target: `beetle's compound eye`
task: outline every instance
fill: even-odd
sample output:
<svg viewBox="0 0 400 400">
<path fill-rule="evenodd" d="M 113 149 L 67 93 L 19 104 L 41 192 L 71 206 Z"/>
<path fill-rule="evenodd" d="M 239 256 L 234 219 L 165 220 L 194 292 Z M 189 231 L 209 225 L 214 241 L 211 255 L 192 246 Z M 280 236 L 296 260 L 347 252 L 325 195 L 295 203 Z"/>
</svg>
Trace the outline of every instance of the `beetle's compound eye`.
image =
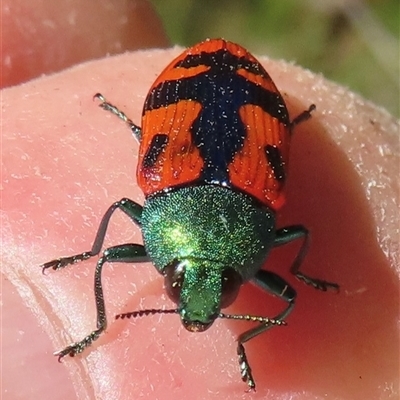
<svg viewBox="0 0 400 400">
<path fill-rule="evenodd" d="M 179 260 L 175 260 L 164 268 L 163 272 L 165 279 L 165 289 L 170 299 L 178 305 L 180 301 L 180 294 L 184 279 L 184 274 L 185 270 L 184 268 L 184 264 L 178 261 Z"/>
<path fill-rule="evenodd" d="M 242 283 L 242 278 L 240 274 L 236 270 L 232 268 L 228 268 L 223 271 L 222 276 L 222 287 L 221 304 L 220 302 L 221 308 L 227 307 L 233 303 L 237 296 L 239 292 L 240 287 Z"/>
</svg>

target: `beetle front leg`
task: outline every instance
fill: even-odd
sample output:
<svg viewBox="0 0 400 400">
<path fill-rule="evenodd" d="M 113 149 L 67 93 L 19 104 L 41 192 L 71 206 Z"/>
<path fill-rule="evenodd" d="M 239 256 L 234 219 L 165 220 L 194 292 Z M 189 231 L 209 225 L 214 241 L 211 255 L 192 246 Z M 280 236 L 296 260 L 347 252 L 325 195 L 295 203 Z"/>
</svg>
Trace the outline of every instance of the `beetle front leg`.
<svg viewBox="0 0 400 400">
<path fill-rule="evenodd" d="M 299 269 L 309 248 L 309 232 L 303 225 L 295 225 L 283 228 L 276 231 L 276 237 L 274 243 L 274 248 L 288 243 L 297 239 L 303 239 L 303 242 L 299 251 L 291 267 L 290 272 L 296 276 L 300 280 L 307 284 L 312 286 L 316 289 L 324 291 L 328 290 L 330 288 L 335 290 L 339 290 L 339 285 L 335 283 L 330 282 L 316 278 L 311 277 L 302 273 Z"/>
<path fill-rule="evenodd" d="M 107 327 L 107 320 L 101 276 L 103 267 L 106 262 L 117 262 L 128 263 L 148 261 L 148 257 L 143 246 L 138 244 L 124 244 L 109 248 L 104 251 L 103 256 L 98 261 L 95 272 L 95 276 L 94 287 L 96 307 L 97 317 L 97 329 L 93 331 L 82 340 L 78 342 L 73 343 L 62 350 L 54 353 L 54 355 L 58 356 L 59 361 L 66 355 L 74 356 L 79 353 L 92 344 L 92 342 L 98 339 L 101 334 Z"/>
<path fill-rule="evenodd" d="M 70 265 L 90 258 L 99 254 L 102 247 L 110 219 L 115 210 L 119 209 L 131 218 L 136 224 L 140 226 L 141 219 L 142 207 L 138 204 L 129 199 L 125 198 L 111 205 L 104 215 L 102 219 L 92 246 L 92 250 L 68 257 L 64 257 L 53 260 L 41 265 L 43 272 L 48 269 L 58 270 Z"/>
<path fill-rule="evenodd" d="M 264 290 L 286 301 L 288 305 L 286 309 L 268 323 L 263 323 L 239 335 L 238 342 L 237 352 L 239 360 L 239 364 L 241 372 L 242 380 L 247 383 L 249 390 L 255 390 L 255 382 L 253 378 L 251 368 L 247 358 L 243 344 L 258 335 L 270 329 L 275 326 L 283 325 L 284 321 L 294 308 L 294 301 L 296 297 L 296 292 L 287 282 L 278 275 L 272 272 L 264 270 L 259 270 L 253 280 L 251 281 Z"/>
</svg>

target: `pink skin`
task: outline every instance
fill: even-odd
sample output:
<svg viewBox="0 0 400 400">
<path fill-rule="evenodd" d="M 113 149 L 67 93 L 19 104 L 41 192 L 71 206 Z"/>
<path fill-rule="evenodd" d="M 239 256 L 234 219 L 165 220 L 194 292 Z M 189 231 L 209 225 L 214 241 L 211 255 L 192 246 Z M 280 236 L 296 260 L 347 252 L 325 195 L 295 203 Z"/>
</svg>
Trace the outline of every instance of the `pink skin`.
<svg viewBox="0 0 400 400">
<path fill-rule="evenodd" d="M 56 2 L 49 0 L 1 0 L 2 46 L 2 67 L 1 86 L 5 87 L 14 85 L 40 75 L 61 70 L 71 65 L 90 59 L 100 58 L 107 54 L 116 54 L 129 50 L 151 47 L 166 47 L 168 43 L 162 25 L 151 4 L 146 0 L 125 0 L 121 1 L 105 0 L 60 0 Z"/>
<path fill-rule="evenodd" d="M 58 364 L 52 353 L 73 341 L 78 340 L 95 328 L 95 312 L 93 290 L 94 259 L 59 272 L 42 275 L 39 265 L 56 257 L 89 250 L 102 215 L 112 202 L 126 196 L 141 203 L 144 197 L 134 182 L 138 145 L 123 122 L 99 109 L 91 97 L 99 91 L 139 123 L 144 98 L 151 84 L 162 69 L 181 49 L 138 52 L 86 63 L 60 73 L 5 90 L 2 94 L 2 281 L 3 314 L 2 319 L 3 399 L 29 398 L 74 399 L 240 399 L 244 398 L 365 399 L 387 398 L 398 395 L 398 277 L 399 273 L 398 234 L 398 122 L 384 111 L 321 77 L 288 64 L 260 58 L 286 99 L 292 117 L 312 103 L 318 104 L 313 119 L 296 128 L 291 153 L 290 177 L 287 188 L 288 201 L 279 214 L 279 226 L 302 223 L 312 231 L 312 245 L 303 266 L 303 272 L 341 284 L 341 293 L 321 293 L 298 282 L 287 272 L 299 244 L 288 245 L 273 252 L 265 267 L 280 273 L 298 292 L 297 304 L 285 327 L 276 328 L 248 343 L 246 347 L 257 385 L 257 393 L 249 395 L 240 379 L 237 362 L 235 338 L 251 324 L 219 320 L 205 333 L 187 333 L 176 316 L 156 316 L 124 321 L 114 321 L 114 314 L 145 308 L 174 307 L 164 294 L 162 278 L 150 264 L 113 264 L 104 269 L 104 284 L 109 326 L 106 333 L 84 354 Z M 273 316 L 286 305 L 251 285 L 246 285 L 228 312 Z M 127 242 L 141 242 L 140 230 L 117 212 L 111 223 L 105 246 Z"/>
</svg>

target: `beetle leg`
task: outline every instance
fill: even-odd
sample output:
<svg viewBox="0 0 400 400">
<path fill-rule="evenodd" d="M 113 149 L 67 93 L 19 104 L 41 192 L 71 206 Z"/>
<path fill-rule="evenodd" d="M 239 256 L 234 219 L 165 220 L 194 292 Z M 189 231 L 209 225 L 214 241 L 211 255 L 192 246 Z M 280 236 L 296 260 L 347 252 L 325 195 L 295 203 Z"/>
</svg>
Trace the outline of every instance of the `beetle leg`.
<svg viewBox="0 0 400 400">
<path fill-rule="evenodd" d="M 309 248 L 309 232 L 303 225 L 295 225 L 283 228 L 276 231 L 276 235 L 274 243 L 274 248 L 288 243 L 297 239 L 303 239 L 302 245 L 291 267 L 290 272 L 296 276 L 300 280 L 307 284 L 312 286 L 317 289 L 324 291 L 330 288 L 333 289 L 338 290 L 339 286 L 338 284 L 315 278 L 306 275 L 299 271 L 300 267 Z"/>
<path fill-rule="evenodd" d="M 282 278 L 278 275 L 272 272 L 264 270 L 259 270 L 252 281 L 253 283 L 265 290 L 288 302 L 287 308 L 277 316 L 272 319 L 270 323 L 263 323 L 239 335 L 237 351 L 242 378 L 242 380 L 248 384 L 250 390 L 255 390 L 255 382 L 253 378 L 251 368 L 248 361 L 243 344 L 260 334 L 272 328 L 272 327 L 280 325 L 292 311 L 294 307 L 296 294 L 295 290 Z"/>
<path fill-rule="evenodd" d="M 101 103 L 98 105 L 105 110 L 110 112 L 118 117 L 124 121 L 130 128 L 133 134 L 140 143 L 141 135 L 141 128 L 132 121 L 125 113 L 120 110 L 115 106 L 107 101 L 103 95 L 99 93 L 98 93 L 94 95 L 94 98 L 98 99 Z"/>
<path fill-rule="evenodd" d="M 74 264 L 81 261 L 86 260 L 94 256 L 99 254 L 103 244 L 109 221 L 112 215 L 116 209 L 119 209 L 131 218 L 136 224 L 140 226 L 141 220 L 142 207 L 138 204 L 129 199 L 125 198 L 111 205 L 104 215 L 102 219 L 99 227 L 91 250 L 75 255 L 56 259 L 46 263 L 41 266 L 43 272 L 48 269 L 59 270 L 70 264 Z"/>
<path fill-rule="evenodd" d="M 311 118 L 312 115 L 311 114 L 316 108 L 315 104 L 311 104 L 308 109 L 303 111 L 290 122 L 290 129 L 293 130 L 293 128 L 297 125 L 301 124 L 301 123 L 306 121 Z"/>
<path fill-rule="evenodd" d="M 138 244 L 124 244 L 108 248 L 104 252 L 102 256 L 98 261 L 95 272 L 95 276 L 94 287 L 96 307 L 97 317 L 97 329 L 93 331 L 82 340 L 68 346 L 64 349 L 53 354 L 58 356 L 59 361 L 66 355 L 74 356 L 81 352 L 100 336 L 100 334 L 107 328 L 107 322 L 104 298 L 101 276 L 102 268 L 106 262 L 119 262 L 128 263 L 148 261 L 148 257 L 144 247 Z"/>
</svg>

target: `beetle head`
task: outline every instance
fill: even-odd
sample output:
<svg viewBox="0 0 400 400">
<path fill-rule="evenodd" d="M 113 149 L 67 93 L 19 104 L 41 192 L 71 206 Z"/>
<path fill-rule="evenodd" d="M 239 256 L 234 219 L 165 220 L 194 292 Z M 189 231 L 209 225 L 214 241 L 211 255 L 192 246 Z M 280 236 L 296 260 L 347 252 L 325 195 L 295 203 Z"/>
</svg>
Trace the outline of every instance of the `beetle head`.
<svg viewBox="0 0 400 400">
<path fill-rule="evenodd" d="M 181 261 L 174 261 L 167 266 L 163 272 L 165 279 L 165 286 L 168 296 L 177 304 L 182 323 L 185 328 L 192 332 L 202 332 L 209 328 L 219 315 L 221 309 L 226 307 L 233 303 L 236 298 L 242 283 L 242 279 L 239 273 L 232 268 L 222 268 L 209 261 L 199 260 L 187 260 Z"/>
</svg>

